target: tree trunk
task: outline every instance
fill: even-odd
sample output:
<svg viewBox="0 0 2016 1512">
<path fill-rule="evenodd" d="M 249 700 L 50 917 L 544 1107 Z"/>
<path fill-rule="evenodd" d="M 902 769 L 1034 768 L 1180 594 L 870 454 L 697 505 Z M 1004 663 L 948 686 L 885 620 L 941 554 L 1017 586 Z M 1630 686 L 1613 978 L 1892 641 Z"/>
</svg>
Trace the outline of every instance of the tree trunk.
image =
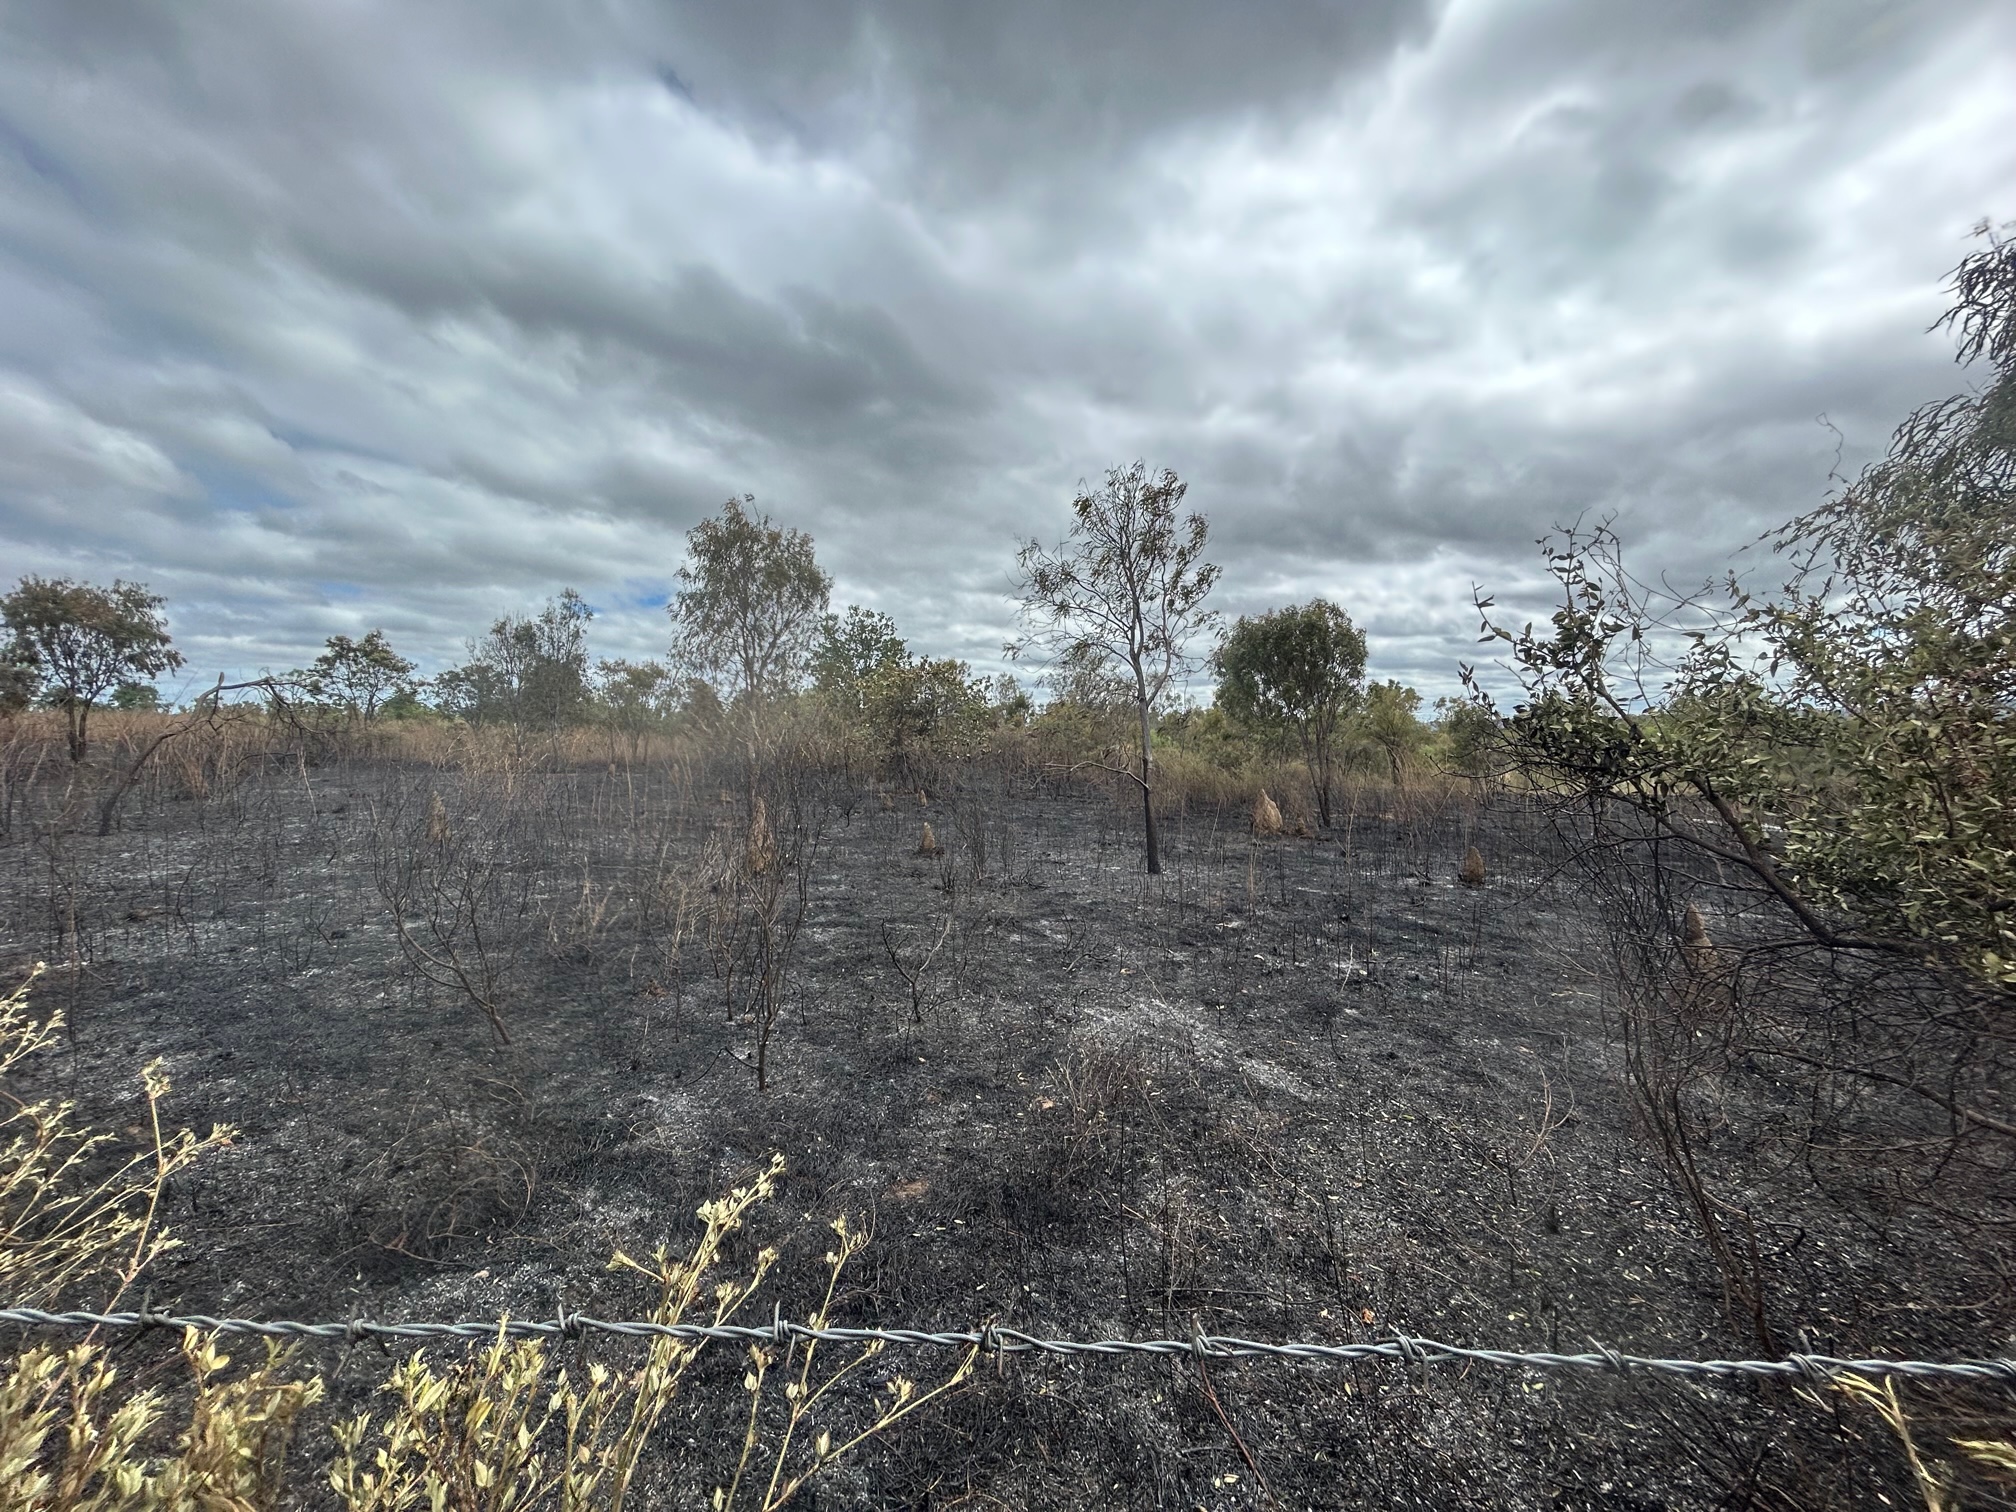
<svg viewBox="0 0 2016 1512">
<path fill-rule="evenodd" d="M 1152 762 L 1149 711 L 1146 699 L 1142 698 L 1137 703 L 1143 771 L 1141 781 L 1143 801 L 1147 872 L 1155 876 L 1162 871 L 1152 789 Z"/>
</svg>

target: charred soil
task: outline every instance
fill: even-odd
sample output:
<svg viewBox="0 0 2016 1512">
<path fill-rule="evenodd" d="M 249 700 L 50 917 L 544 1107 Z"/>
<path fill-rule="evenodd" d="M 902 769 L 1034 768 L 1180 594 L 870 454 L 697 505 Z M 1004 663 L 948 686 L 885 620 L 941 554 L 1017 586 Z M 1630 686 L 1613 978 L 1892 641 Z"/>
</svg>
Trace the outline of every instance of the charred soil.
<svg viewBox="0 0 2016 1512">
<path fill-rule="evenodd" d="M 994 1322 L 1041 1335 L 1352 1341 L 1400 1331 L 1462 1344 L 1690 1356 L 1753 1353 L 1622 1085 L 1604 938 L 1543 814 L 1517 800 L 1359 792 L 1320 836 L 1255 838 L 1243 811 L 1170 813 L 1163 875 L 1142 874 L 1136 818 L 1112 793 L 995 775 L 885 803 L 870 784 L 808 776 L 768 795 L 769 855 L 754 857 L 747 795 L 666 767 L 480 775 L 364 761 L 252 774 L 226 792 L 134 803 L 117 833 L 14 836 L 1 882 L 7 965 L 51 961 L 39 1001 L 69 1015 L 69 1048 L 32 1066 L 30 1091 L 61 1093 L 100 1125 L 137 1134 L 139 1064 L 165 1059 L 177 1122 L 235 1126 L 235 1144 L 171 1190 L 176 1249 L 151 1279 L 156 1309 L 319 1320 L 637 1314 L 644 1298 L 606 1260 L 688 1234 L 696 1204 L 783 1151 L 788 1183 L 740 1244 L 778 1244 L 783 1311 L 803 1314 L 835 1212 L 873 1225 L 842 1310 L 846 1322 L 933 1329 Z M 1515 1369 L 1164 1361 L 1016 1357 L 815 1486 L 814 1506 L 1715 1507 L 1910 1498 L 1879 1432 L 1767 1386 Z M 1815 1349 L 1842 1340 L 1921 1355 L 1991 1352 L 1968 1317 L 1873 1315 L 1862 1305 L 1894 1239 L 1816 1210 L 1767 1230 Z M 740 1434 L 727 1351 L 664 1430 L 696 1448 Z M 335 1413 L 365 1404 L 387 1361 L 368 1348 L 320 1352 Z M 788 934 L 752 945 L 750 897 Z M 1732 1134 L 1713 1152 L 1737 1168 L 1755 1153 Z M 627 1345 L 606 1339 L 567 1347 L 619 1358 Z M 1489 880 L 1458 881 L 1473 845 Z"/>
</svg>

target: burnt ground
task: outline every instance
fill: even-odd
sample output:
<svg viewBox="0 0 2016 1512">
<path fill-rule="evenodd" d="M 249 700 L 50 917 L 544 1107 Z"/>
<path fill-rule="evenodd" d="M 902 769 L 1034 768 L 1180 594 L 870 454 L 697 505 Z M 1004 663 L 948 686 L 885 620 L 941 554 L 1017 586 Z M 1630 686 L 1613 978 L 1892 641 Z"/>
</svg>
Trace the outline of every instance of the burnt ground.
<svg viewBox="0 0 2016 1512">
<path fill-rule="evenodd" d="M 761 1092 L 743 989 L 720 978 L 735 949 L 708 868 L 746 843 L 745 809 L 667 769 L 492 776 L 366 762 L 265 773 L 208 794 L 137 801 L 110 838 L 13 836 L 0 855 L 1 961 L 82 959 L 46 979 L 36 1001 L 70 1013 L 71 1044 L 30 1068 L 23 1090 L 74 1097 L 86 1118 L 135 1134 L 141 1063 L 165 1060 L 175 1123 L 235 1126 L 235 1142 L 172 1187 L 169 1221 L 183 1242 L 151 1279 L 157 1309 L 324 1320 L 640 1314 L 649 1299 L 607 1257 L 691 1240 L 695 1205 L 784 1151 L 790 1176 L 733 1252 L 783 1248 L 773 1293 L 797 1317 L 814 1303 L 834 1213 L 873 1224 L 839 1309 L 846 1323 L 962 1329 L 987 1319 L 1040 1335 L 1362 1340 L 1397 1330 L 1465 1344 L 1690 1356 L 1752 1353 L 1621 1085 L 1599 928 L 1546 823 L 1508 799 L 1430 803 L 1362 793 L 1347 823 L 1316 838 L 1253 841 L 1240 813 L 1170 815 L 1164 875 L 1141 873 L 1137 817 L 1107 793 L 994 777 L 888 807 L 869 785 L 805 778 L 771 805 L 788 852 L 794 812 L 806 823 L 784 904 L 805 895 Z M 1662 1507 L 1907 1504 L 1913 1495 L 1880 1438 L 1776 1387 L 1509 1369 L 1218 1361 L 1206 1393 L 1193 1362 L 1017 1358 L 817 1482 L 807 1506 Z M 467 995 L 429 982 L 405 958 L 378 879 L 423 845 L 432 794 L 476 873 L 509 1046 L 498 1045 Z M 1879 1330 L 1854 1312 L 1856 1270 L 1883 1266 L 1881 1244 L 1843 1234 L 1806 1245 L 1808 1342 L 1985 1353 L 1932 1316 Z M 654 1505 L 676 1505 L 721 1474 L 740 1438 L 740 1362 L 721 1351 L 675 1412 Z M 376 1349 L 311 1351 L 335 1384 L 329 1411 L 358 1411 L 388 1364 Z M 1454 876 L 1473 840 L 1490 870 L 1476 890 Z M 928 1384 L 954 1356 L 923 1351 L 900 1363 Z M 916 854 L 927 821 L 945 853 Z"/>
</svg>

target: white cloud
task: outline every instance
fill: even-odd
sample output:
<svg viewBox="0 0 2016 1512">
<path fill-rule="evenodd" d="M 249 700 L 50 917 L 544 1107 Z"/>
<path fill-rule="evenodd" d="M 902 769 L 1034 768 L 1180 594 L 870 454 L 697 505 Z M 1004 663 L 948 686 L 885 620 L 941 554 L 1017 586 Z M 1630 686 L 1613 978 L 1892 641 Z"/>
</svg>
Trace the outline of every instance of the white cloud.
<svg viewBox="0 0 2016 1512">
<path fill-rule="evenodd" d="M 1057 536 L 1076 485 L 1138 456 L 1178 469 L 1213 526 L 1230 609 L 1333 593 L 1373 632 L 1374 667 L 1444 692 L 1473 646 L 1469 583 L 1535 592 L 1533 538 L 1561 520 L 1615 511 L 1642 567 L 1688 579 L 1824 494 L 1838 423 L 1851 472 L 1915 403 L 1959 388 L 1946 336 L 1924 334 L 1975 219 L 2009 216 L 2016 25 L 2006 7 L 1617 3 L 1173 7 L 1146 30 L 1104 7 L 775 1 L 681 12 L 504 5 L 273 7 L 199 0 L 121 27 L 63 0 L 22 0 L 0 30 L 0 533 L 24 565 L 143 578 L 170 595 L 184 649 L 221 669 L 305 661 L 325 635 L 384 623 L 406 650 L 438 664 L 495 615 L 573 585 L 607 608 L 592 630 L 601 654 L 652 655 L 683 531 L 733 493 L 814 534 L 840 598 L 889 609 L 924 649 L 991 661 L 1012 626 L 1006 591 L 1016 539 Z"/>
</svg>

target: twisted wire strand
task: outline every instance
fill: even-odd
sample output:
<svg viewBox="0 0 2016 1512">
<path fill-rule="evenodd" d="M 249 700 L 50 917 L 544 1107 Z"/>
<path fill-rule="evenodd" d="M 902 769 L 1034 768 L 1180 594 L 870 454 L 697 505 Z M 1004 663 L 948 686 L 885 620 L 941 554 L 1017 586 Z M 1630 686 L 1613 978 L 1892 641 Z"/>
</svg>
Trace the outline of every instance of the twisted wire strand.
<svg viewBox="0 0 2016 1512">
<path fill-rule="evenodd" d="M 551 1320 L 502 1318 L 491 1321 L 384 1323 L 365 1320 L 317 1323 L 133 1311 L 105 1313 L 15 1307 L 0 1310 L 0 1324 L 56 1328 L 159 1328 L 332 1342 L 580 1338 L 590 1333 L 632 1338 L 668 1338 L 688 1343 L 733 1342 L 782 1345 L 794 1340 L 854 1344 L 878 1343 L 917 1348 L 974 1348 L 1004 1356 L 1025 1353 L 1070 1357 L 1200 1356 L 1211 1359 L 1263 1358 L 1327 1363 L 1388 1362 L 1417 1365 L 1463 1362 L 1515 1369 L 1577 1369 L 1687 1377 L 1792 1377 L 1820 1383 L 1839 1376 L 1960 1380 L 2016 1386 L 2016 1359 L 1991 1357 L 1943 1361 L 1794 1354 L 1778 1359 L 1681 1359 L 1626 1354 L 1596 1343 L 1587 1353 L 1529 1352 L 1457 1345 L 1396 1332 L 1383 1339 L 1341 1344 L 1279 1343 L 1200 1333 L 1189 1339 L 1061 1339 L 1040 1337 L 995 1324 L 976 1330 L 935 1331 L 897 1328 L 813 1328 L 776 1317 L 769 1326 L 681 1324 L 612 1320 L 565 1312 Z"/>
</svg>

